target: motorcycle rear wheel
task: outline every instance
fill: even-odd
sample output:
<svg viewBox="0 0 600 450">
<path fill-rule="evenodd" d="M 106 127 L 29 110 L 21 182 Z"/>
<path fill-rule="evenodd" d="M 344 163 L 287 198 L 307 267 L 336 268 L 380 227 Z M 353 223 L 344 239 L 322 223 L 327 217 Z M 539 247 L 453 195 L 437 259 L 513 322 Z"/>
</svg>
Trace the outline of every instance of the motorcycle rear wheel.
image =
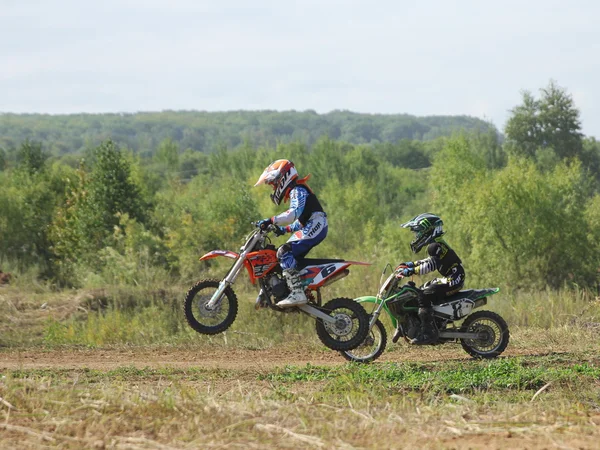
<svg viewBox="0 0 600 450">
<path fill-rule="evenodd" d="M 337 298 L 328 302 L 320 309 L 327 314 L 336 318 L 336 324 L 325 323 L 317 318 L 316 323 L 316 328 L 317 334 L 322 343 L 329 348 L 336 351 L 345 351 L 354 349 L 362 343 L 368 334 L 369 324 L 369 316 L 362 305 L 349 298 Z"/>
<path fill-rule="evenodd" d="M 212 335 L 220 333 L 224 331 L 231 326 L 235 319 L 238 311 L 238 301 L 233 289 L 228 285 L 224 292 L 223 296 L 219 304 L 212 310 L 207 310 L 206 305 L 218 288 L 220 282 L 217 280 L 208 279 L 206 280 L 201 280 L 188 290 L 184 302 L 184 313 L 187 321 L 191 328 L 202 334 Z"/>
<path fill-rule="evenodd" d="M 471 332 L 486 333 L 487 338 L 483 340 L 475 339 L 461 339 L 461 345 L 466 352 L 473 357 L 479 359 L 490 359 L 495 358 L 501 354 L 506 348 L 509 342 L 509 330 L 506 321 L 499 315 L 490 311 L 477 311 L 466 318 L 461 328 L 461 332 Z"/>
<path fill-rule="evenodd" d="M 359 363 L 370 363 L 379 357 L 385 350 L 387 343 L 387 333 L 385 328 L 381 321 L 378 319 L 363 342 L 357 347 L 351 350 L 340 352 L 341 354 L 346 360 Z"/>
</svg>

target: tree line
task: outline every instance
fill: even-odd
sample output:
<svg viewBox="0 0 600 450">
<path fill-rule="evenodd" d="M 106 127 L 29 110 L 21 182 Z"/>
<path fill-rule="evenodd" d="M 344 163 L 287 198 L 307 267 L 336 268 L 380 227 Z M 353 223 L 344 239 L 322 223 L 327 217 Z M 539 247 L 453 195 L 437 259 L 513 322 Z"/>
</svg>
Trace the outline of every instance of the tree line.
<svg viewBox="0 0 600 450">
<path fill-rule="evenodd" d="M 408 252 L 411 234 L 398 225 L 420 212 L 431 211 L 443 217 L 448 240 L 465 262 L 469 285 L 486 282 L 516 289 L 556 288 L 566 286 L 591 286 L 595 283 L 600 241 L 600 143 L 582 134 L 579 113 L 567 91 L 552 82 L 536 96 L 526 91 L 521 104 L 513 109 L 502 140 L 494 128 L 456 131 L 454 135 L 429 140 L 401 139 L 391 142 L 354 143 L 324 135 L 311 144 L 301 140 L 261 145 L 245 143 L 232 149 L 223 147 L 207 154 L 184 149 L 177 140 L 165 138 L 151 154 L 140 154 L 110 138 L 78 155 L 53 155 L 44 142 L 26 140 L 16 147 L 0 175 L 0 267 L 27 272 L 61 286 L 82 286 L 95 283 L 139 284 L 159 279 L 176 282 L 197 277 L 199 253 L 216 248 L 236 248 L 250 229 L 249 222 L 282 211 L 270 202 L 268 188 L 251 188 L 263 169 L 275 159 L 288 158 L 295 162 L 301 175 L 312 174 L 309 184 L 318 194 L 330 218 L 330 235 L 310 256 L 319 257 L 359 257 L 376 262 L 397 262 L 415 257 Z"/>
<path fill-rule="evenodd" d="M 492 126 L 480 119 L 464 116 L 443 116 L 417 117 L 406 114 L 385 115 L 377 114 L 362 114 L 345 111 L 335 111 L 325 114 L 319 114 L 313 111 L 241 111 L 219 112 L 185 111 L 165 111 L 153 113 L 49 115 L 43 114 L 0 114 L 0 147 L 10 152 L 26 140 L 44 142 L 47 151 L 54 156 L 83 152 L 95 147 L 109 138 L 122 147 L 145 156 L 151 156 L 162 141 L 169 139 L 183 150 L 189 149 L 196 152 L 210 153 L 223 148 L 232 149 L 245 145 L 274 147 L 280 143 L 301 142 L 312 146 L 321 136 L 354 144 L 385 142 L 395 142 L 402 139 L 429 140 L 442 136 L 450 136 L 456 129 L 477 130 L 486 130 Z"/>
</svg>

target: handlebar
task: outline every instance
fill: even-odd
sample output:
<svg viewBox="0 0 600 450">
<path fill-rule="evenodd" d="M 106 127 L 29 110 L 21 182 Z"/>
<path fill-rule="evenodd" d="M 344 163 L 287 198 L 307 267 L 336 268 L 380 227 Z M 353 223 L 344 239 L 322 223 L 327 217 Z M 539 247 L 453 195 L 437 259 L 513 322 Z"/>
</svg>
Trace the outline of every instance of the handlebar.
<svg viewBox="0 0 600 450">
<path fill-rule="evenodd" d="M 273 232 L 275 231 L 277 227 L 275 225 L 271 224 L 269 224 L 265 230 L 260 230 L 258 231 L 267 232 Z M 249 223 L 251 224 L 251 225 L 257 228 L 259 227 L 259 222 L 255 222 L 253 221 Z"/>
<path fill-rule="evenodd" d="M 400 279 L 406 278 L 405 277 L 402 273 L 402 271 L 404 268 L 408 268 L 408 266 L 404 264 L 399 264 L 394 270 L 395 276 Z"/>
</svg>

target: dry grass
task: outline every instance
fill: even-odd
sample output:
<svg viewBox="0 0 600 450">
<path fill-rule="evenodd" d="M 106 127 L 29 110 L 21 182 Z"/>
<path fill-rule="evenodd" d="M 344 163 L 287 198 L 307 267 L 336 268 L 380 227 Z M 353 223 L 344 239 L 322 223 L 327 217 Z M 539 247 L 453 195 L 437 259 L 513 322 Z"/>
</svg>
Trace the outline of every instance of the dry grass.
<svg viewBox="0 0 600 450">
<path fill-rule="evenodd" d="M 161 369 L 157 370 L 126 368 L 110 371 L 73 370 L 15 371 L 6 373 L 0 384 L 0 424 L 3 448 L 83 448 L 468 448 L 551 448 L 594 448 L 600 434 L 600 387 L 597 381 L 581 386 L 567 376 L 544 390 L 512 389 L 506 386 L 455 394 L 427 387 L 409 389 L 402 382 L 377 380 L 369 395 L 357 395 L 359 390 L 337 389 L 348 376 L 364 376 L 367 369 L 344 366 L 338 369 L 325 369 L 325 378 L 319 381 L 285 378 L 286 370 L 308 373 L 318 368 L 311 367 L 259 372 L 240 370 Z M 401 369 L 416 373 L 425 366 L 409 365 Z M 430 370 L 434 374 L 446 370 L 441 366 Z M 532 362 L 541 366 L 549 361 Z"/>
<path fill-rule="evenodd" d="M 23 291 L 13 287 L 0 288 L 0 346 L 71 345 L 102 346 L 120 344 L 151 345 L 160 344 L 179 345 L 195 343 L 199 338 L 186 324 L 180 310 L 185 289 L 182 285 L 168 288 L 155 288 L 108 287 L 101 289 L 55 292 L 40 288 L 30 291 Z M 549 292 L 507 294 L 502 292 L 489 298 L 489 303 L 483 308 L 498 312 L 507 320 L 512 331 L 519 329 L 531 330 L 531 338 L 536 340 L 537 330 L 547 329 L 555 340 L 587 330 L 600 330 L 600 302 L 584 291 L 547 291 Z M 236 289 L 240 303 L 238 317 L 226 338 L 233 345 L 263 348 L 300 339 L 313 342 L 314 326 L 311 320 L 299 314 L 283 314 L 265 310 L 255 311 L 253 305 L 256 294 L 251 287 L 241 284 Z M 342 295 L 344 279 L 338 289 L 327 291 L 326 298 Z M 217 335 L 210 343 L 220 342 L 225 337 Z"/>
<path fill-rule="evenodd" d="M 600 433 L 600 336 L 599 303 L 577 292 L 492 297 L 489 308 L 506 316 L 511 330 L 511 342 L 504 357 L 495 362 L 472 362 L 458 345 L 420 348 L 391 343 L 379 363 L 364 367 L 349 365 L 318 342 L 311 322 L 299 315 L 284 316 L 252 309 L 253 291 L 238 289 L 241 307 L 237 322 L 226 334 L 212 337 L 196 335 L 183 324 L 179 306 L 184 288 L 135 290 L 123 288 L 58 293 L 40 287 L 28 292 L 9 287 L 0 289 L 0 359 L 0 425 L 0 448 L 109 448 L 128 449 L 219 448 L 596 448 Z M 31 366 L 10 365 L 11 360 L 27 352 Z M 73 350 L 83 348 L 82 355 L 99 355 L 94 366 Z M 158 362 L 148 359 L 148 349 L 166 358 Z M 72 354 L 68 365 L 63 365 L 57 355 Z M 210 364 L 208 350 L 221 355 Z M 268 364 L 260 362 L 265 355 L 276 355 Z M 169 365 L 179 357 L 181 364 Z"/>
</svg>

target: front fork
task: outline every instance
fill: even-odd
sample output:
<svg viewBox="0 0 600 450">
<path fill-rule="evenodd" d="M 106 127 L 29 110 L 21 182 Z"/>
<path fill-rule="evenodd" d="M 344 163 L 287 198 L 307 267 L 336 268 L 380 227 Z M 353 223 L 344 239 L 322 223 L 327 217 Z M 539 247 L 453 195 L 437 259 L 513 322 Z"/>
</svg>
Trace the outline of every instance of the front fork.
<svg viewBox="0 0 600 450">
<path fill-rule="evenodd" d="M 223 297 L 226 288 L 234 283 L 242 268 L 247 252 L 243 251 L 240 255 L 223 280 L 220 281 L 219 286 L 216 291 L 208 302 L 206 303 L 205 308 L 210 311 L 219 306 Z"/>
<path fill-rule="evenodd" d="M 373 328 L 383 310 L 387 313 L 394 327 L 398 327 L 398 321 L 389 311 L 385 306 L 385 300 L 380 298 L 378 295 L 377 297 L 371 296 L 367 296 L 354 299 L 359 303 L 370 303 L 376 305 L 374 311 L 370 314 L 369 331 Z"/>
<path fill-rule="evenodd" d="M 219 306 L 226 288 L 234 283 L 241 270 L 247 255 L 249 252 L 261 238 L 262 234 L 258 232 L 242 247 L 238 258 L 222 281 L 219 283 L 219 287 L 205 306 L 207 310 L 211 310 Z"/>
<path fill-rule="evenodd" d="M 365 300 L 377 304 L 377 306 L 373 312 L 370 319 L 369 328 L 369 333 L 371 329 L 372 329 L 381 313 L 384 308 L 385 301 L 379 297 L 373 298 L 370 300 Z M 393 316 L 387 308 L 385 310 L 390 318 L 395 330 L 392 340 L 393 343 L 396 343 L 400 337 L 404 337 L 407 340 L 406 334 L 401 323 Z"/>
<path fill-rule="evenodd" d="M 371 330 L 377 321 L 380 315 L 384 305 L 384 302 L 379 298 L 377 298 L 378 304 L 377 302 L 377 306 L 371 315 L 370 321 L 369 324 L 369 331 Z"/>
</svg>

